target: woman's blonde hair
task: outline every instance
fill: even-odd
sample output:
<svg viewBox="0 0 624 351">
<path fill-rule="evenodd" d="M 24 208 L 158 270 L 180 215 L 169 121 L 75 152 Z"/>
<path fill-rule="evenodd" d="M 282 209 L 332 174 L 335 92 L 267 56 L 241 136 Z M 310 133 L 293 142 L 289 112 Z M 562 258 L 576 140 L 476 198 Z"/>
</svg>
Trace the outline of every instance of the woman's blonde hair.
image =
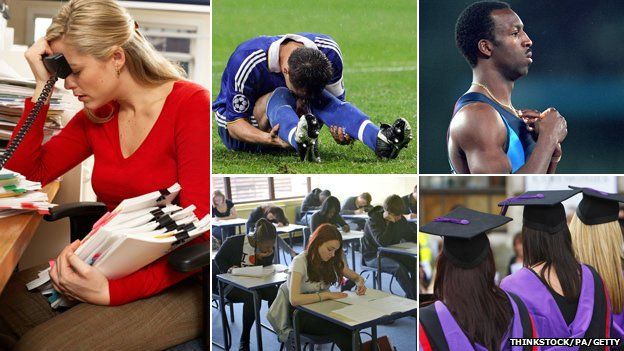
<svg viewBox="0 0 624 351">
<path fill-rule="evenodd" d="M 606 286 L 610 298 L 614 313 L 620 313 L 624 306 L 624 279 L 622 263 L 622 247 L 623 243 L 622 230 L 618 221 L 614 221 L 606 223 L 593 225 L 586 225 L 574 214 L 569 227 L 571 233 L 574 251 L 578 260 L 595 268 L 602 278 Z"/>
<path fill-rule="evenodd" d="M 82 54 L 87 54 L 101 60 L 110 58 L 116 47 L 120 47 L 124 50 L 126 58 L 125 65 L 131 77 L 141 84 L 152 86 L 183 78 L 185 73 L 180 66 L 172 63 L 155 50 L 153 46 L 138 32 L 132 19 L 126 10 L 114 0 L 72 0 L 63 6 L 54 18 L 46 33 L 46 40 L 50 42 L 62 39 Z M 103 122 L 102 118 L 97 118 L 91 112 L 87 111 L 90 119 L 95 122 Z"/>
</svg>

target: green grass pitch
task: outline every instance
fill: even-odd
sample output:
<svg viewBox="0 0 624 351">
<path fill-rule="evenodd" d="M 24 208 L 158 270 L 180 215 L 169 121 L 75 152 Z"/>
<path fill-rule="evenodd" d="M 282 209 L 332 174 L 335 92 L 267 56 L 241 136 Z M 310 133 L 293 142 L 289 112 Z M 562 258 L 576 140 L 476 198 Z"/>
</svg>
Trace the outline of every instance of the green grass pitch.
<svg viewBox="0 0 624 351">
<path fill-rule="evenodd" d="M 411 124 L 414 138 L 395 160 L 379 161 L 372 151 L 359 141 L 350 146 L 340 146 L 334 142 L 326 125 L 321 131 L 320 142 L 321 164 L 300 162 L 294 150 L 281 154 L 254 154 L 227 150 L 219 138 L 216 121 L 213 116 L 213 135 L 212 140 L 213 174 L 265 173 L 416 173 L 417 125 L 417 17 L 416 0 L 401 0 L 385 2 L 326 0 L 303 1 L 247 0 L 234 1 L 221 0 L 213 2 L 213 63 L 212 92 L 214 100 L 219 91 L 221 75 L 229 57 L 237 45 L 246 40 L 259 35 L 273 35 L 308 31 L 331 35 L 340 45 L 344 60 L 344 80 L 347 93 L 347 100 L 369 115 L 373 123 L 391 123 L 398 117 L 407 118 Z"/>
</svg>

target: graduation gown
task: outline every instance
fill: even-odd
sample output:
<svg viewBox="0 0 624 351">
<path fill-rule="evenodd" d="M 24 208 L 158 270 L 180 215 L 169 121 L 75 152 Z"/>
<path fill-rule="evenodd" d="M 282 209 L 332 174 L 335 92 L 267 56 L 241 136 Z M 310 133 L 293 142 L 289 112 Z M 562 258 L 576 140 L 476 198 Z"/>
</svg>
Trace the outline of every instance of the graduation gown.
<svg viewBox="0 0 624 351">
<path fill-rule="evenodd" d="M 488 351 L 485 347 L 479 344 L 472 344 L 444 303 L 440 301 L 436 301 L 435 303 L 421 309 L 419 323 L 419 351 Z M 509 301 L 511 305 L 514 314 L 513 319 L 506 334 L 503 339 L 500 350 L 503 351 L 533 351 L 540 350 L 536 347 L 509 346 L 508 338 L 534 338 L 538 337 L 533 326 L 533 321 L 526 307 L 518 297 L 512 294 L 508 294 Z"/>
<path fill-rule="evenodd" d="M 568 326 L 551 292 L 535 273 L 525 268 L 507 277 L 501 282 L 500 287 L 506 291 L 514 293 L 519 296 L 526 305 L 530 314 L 534 317 L 537 334 L 544 338 L 609 338 L 611 334 L 611 309 L 608 296 L 601 278 L 593 268 L 582 264 L 582 275 L 581 290 L 575 316 L 572 322 Z M 566 351 L 572 351 L 583 350 L 577 346 L 566 348 Z M 557 350 L 555 346 L 543 350 Z"/>
</svg>

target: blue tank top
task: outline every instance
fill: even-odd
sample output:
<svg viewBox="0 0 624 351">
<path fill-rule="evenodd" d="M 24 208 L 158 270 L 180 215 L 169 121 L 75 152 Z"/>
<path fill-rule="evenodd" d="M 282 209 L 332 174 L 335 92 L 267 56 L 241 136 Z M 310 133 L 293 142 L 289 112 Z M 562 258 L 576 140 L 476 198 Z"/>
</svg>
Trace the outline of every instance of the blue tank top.
<svg viewBox="0 0 624 351">
<path fill-rule="evenodd" d="M 511 164 L 513 173 L 523 166 L 532 153 L 535 146 L 535 141 L 530 133 L 527 129 L 525 122 L 482 93 L 471 92 L 462 95 L 455 105 L 453 116 L 462 108 L 467 105 L 472 103 L 479 102 L 485 103 L 493 107 L 500 115 L 506 127 L 507 133 L 507 139 L 505 147 L 506 154 Z M 457 173 L 451 162 L 449 156 L 449 162 L 452 173 Z"/>
</svg>

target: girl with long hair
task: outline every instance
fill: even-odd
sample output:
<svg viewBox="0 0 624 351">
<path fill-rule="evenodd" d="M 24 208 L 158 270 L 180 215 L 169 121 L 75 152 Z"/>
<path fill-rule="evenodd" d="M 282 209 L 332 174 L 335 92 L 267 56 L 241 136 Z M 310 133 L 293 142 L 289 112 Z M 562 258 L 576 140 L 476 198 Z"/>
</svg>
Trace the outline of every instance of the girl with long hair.
<svg viewBox="0 0 624 351">
<path fill-rule="evenodd" d="M 330 196 L 323 202 L 321 206 L 319 211 L 314 213 L 311 218 L 310 225 L 310 231 L 313 232 L 322 224 L 327 223 L 332 224 L 341 229 L 346 233 L 350 231 L 349 227 L 343 218 L 339 215 L 340 209 L 340 202 L 335 196 Z"/>
<path fill-rule="evenodd" d="M 594 267 L 603 279 L 605 286 L 610 298 L 613 316 L 613 335 L 624 339 L 624 284 L 623 261 L 623 233 L 618 221 L 619 203 L 624 201 L 624 194 L 611 194 L 588 188 L 583 188 L 583 198 L 580 202 L 572 218 L 570 225 L 570 230 L 572 238 L 572 244 L 576 257 L 580 262 Z"/>
<path fill-rule="evenodd" d="M 329 291 L 330 286 L 340 284 L 345 276 L 357 283 L 357 294 L 364 294 L 366 290 L 364 279 L 357 273 L 348 268 L 343 252 L 342 239 L 340 232 L 332 224 L 322 224 L 312 234 L 308 245 L 305 251 L 295 257 L 291 263 L 290 268 L 291 273 L 286 283 L 288 287 L 290 305 L 294 306 L 309 304 L 332 299 L 338 299 L 348 296 L 344 293 Z M 352 351 L 352 344 L 351 333 L 348 329 L 329 323 L 322 319 L 304 312 L 300 314 L 301 328 L 302 333 L 323 336 L 327 336 L 332 339 L 341 351 Z"/>
<path fill-rule="evenodd" d="M 419 340 L 421 350 L 447 350 L 451 351 L 486 350 L 523 350 L 523 347 L 511 347 L 508 338 L 534 337 L 530 316 L 521 300 L 513 294 L 506 293 L 496 285 L 495 278 L 496 271 L 493 254 L 487 237 L 485 233 L 510 221 L 507 217 L 489 214 L 460 207 L 420 228 L 422 232 L 445 237 L 443 249 L 438 258 L 433 297 L 434 302 L 420 309 Z"/>
<path fill-rule="evenodd" d="M 605 293 L 603 281 L 595 269 L 577 261 L 572 248 L 572 239 L 566 220 L 565 210 L 561 202 L 580 192 L 580 190 L 560 190 L 558 191 L 531 191 L 499 203 L 502 207 L 519 205 L 524 206 L 522 235 L 523 239 L 524 268 L 503 279 L 500 286 L 506 291 L 515 293 L 522 298 L 529 310 L 535 317 L 536 329 L 541 338 L 609 338 L 611 326 L 611 310 L 608 297 Z"/>
</svg>

